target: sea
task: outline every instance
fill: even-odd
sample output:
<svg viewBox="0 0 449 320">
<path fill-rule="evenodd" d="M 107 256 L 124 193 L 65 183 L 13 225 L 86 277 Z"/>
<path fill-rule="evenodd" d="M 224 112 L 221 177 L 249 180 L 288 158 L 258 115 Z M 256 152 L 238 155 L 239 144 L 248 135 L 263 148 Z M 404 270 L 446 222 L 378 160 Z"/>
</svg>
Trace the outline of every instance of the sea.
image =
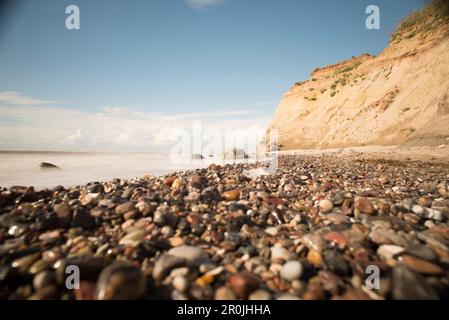
<svg viewBox="0 0 449 320">
<path fill-rule="evenodd" d="M 203 160 L 195 160 L 190 156 L 177 156 L 176 158 L 161 154 L 137 153 L 92 153 L 56 152 L 0 151 L 0 187 L 23 186 L 32 186 L 36 189 L 52 188 L 59 185 L 70 187 L 97 181 L 101 182 L 113 180 L 113 178 L 128 179 L 147 175 L 160 176 L 174 172 L 207 167 L 212 163 L 225 164 L 222 160 L 207 158 Z M 61 169 L 39 170 L 39 164 L 43 162 L 52 163 Z"/>
</svg>

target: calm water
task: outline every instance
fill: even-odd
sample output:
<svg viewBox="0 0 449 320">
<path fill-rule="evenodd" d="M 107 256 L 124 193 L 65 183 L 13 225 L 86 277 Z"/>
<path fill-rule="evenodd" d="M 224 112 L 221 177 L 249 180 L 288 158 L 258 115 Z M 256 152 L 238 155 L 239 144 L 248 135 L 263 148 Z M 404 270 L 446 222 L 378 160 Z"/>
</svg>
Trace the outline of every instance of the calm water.
<svg viewBox="0 0 449 320">
<path fill-rule="evenodd" d="M 7 187 L 18 185 L 33 186 L 38 189 L 53 187 L 57 185 L 62 185 L 66 187 L 83 184 L 93 181 L 108 181 L 114 178 L 127 178 L 140 177 L 147 174 L 158 176 L 176 171 L 205 167 L 213 162 L 220 163 L 211 159 L 194 161 L 187 157 L 176 159 L 176 164 L 167 156 L 163 155 L 141 154 L 105 154 L 83 153 L 61 153 L 39 152 L 0 152 L 0 186 Z M 48 162 L 59 166 L 63 170 L 38 171 L 38 165 L 42 162 Z"/>
</svg>

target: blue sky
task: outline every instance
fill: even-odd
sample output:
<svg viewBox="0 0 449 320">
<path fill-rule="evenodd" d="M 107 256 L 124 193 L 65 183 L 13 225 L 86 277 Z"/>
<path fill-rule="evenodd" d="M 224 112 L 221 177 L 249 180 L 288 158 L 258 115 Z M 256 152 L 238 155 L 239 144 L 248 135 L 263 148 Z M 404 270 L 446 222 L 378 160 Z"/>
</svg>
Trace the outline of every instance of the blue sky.
<svg viewBox="0 0 449 320">
<path fill-rule="evenodd" d="M 1 15 L 3 20 L 0 36 L 0 103 L 22 107 L 62 109 L 82 113 L 104 113 L 111 110 L 126 110 L 136 113 L 173 115 L 174 119 L 182 114 L 229 112 L 226 116 L 234 116 L 240 119 L 261 117 L 265 120 L 271 116 L 283 94 L 294 82 L 308 79 L 311 69 L 364 53 L 379 54 L 388 43 L 389 36 L 397 22 L 413 10 L 423 6 L 425 0 L 318 0 L 312 1 L 290 0 L 90 0 L 22 0 Z M 70 31 L 65 28 L 65 7 L 71 4 L 78 5 L 81 12 L 81 30 Z M 378 5 L 381 11 L 381 30 L 366 30 L 365 25 L 365 8 L 371 4 Z M 16 124 L 16 134 L 20 136 L 19 125 L 27 126 L 18 118 L 5 118 L 10 111 L 0 110 L 0 125 Z M 61 148 L 49 140 L 33 141 L 21 147 Z M 0 141 L 0 149 L 21 145 L 16 138 Z M 74 125 L 70 130 L 74 136 L 81 126 Z M 63 127 L 58 134 L 64 134 Z"/>
</svg>

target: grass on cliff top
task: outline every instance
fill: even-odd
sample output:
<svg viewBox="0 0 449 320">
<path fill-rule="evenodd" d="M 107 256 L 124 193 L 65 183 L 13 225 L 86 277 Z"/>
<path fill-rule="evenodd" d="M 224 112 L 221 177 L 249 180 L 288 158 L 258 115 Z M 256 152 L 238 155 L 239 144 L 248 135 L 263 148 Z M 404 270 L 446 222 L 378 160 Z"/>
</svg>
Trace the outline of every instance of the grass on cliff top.
<svg viewBox="0 0 449 320">
<path fill-rule="evenodd" d="M 339 74 L 348 72 L 353 70 L 357 68 L 359 67 L 357 66 L 360 66 L 362 62 L 358 61 L 356 62 L 355 62 L 349 66 L 345 67 L 347 68 L 338 69 L 335 73 L 335 74 Z"/>
<path fill-rule="evenodd" d="M 432 0 L 423 9 L 413 12 L 407 17 L 400 22 L 396 30 L 391 37 L 391 42 L 399 42 L 405 38 L 410 39 L 419 34 L 424 35 L 444 24 L 449 22 L 449 0 Z"/>
</svg>

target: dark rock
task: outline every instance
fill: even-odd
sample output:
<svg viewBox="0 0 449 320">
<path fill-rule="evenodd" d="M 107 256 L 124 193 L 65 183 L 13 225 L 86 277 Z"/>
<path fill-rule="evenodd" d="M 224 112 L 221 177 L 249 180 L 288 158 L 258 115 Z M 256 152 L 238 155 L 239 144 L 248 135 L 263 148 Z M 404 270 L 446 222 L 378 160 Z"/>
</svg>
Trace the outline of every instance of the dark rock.
<svg viewBox="0 0 449 320">
<path fill-rule="evenodd" d="M 51 163 L 45 162 L 41 162 L 38 167 L 38 168 L 40 171 L 49 170 L 57 170 L 61 168 Z"/>
<path fill-rule="evenodd" d="M 99 300 L 134 300 L 142 298 L 146 290 L 146 280 L 141 270 L 132 265 L 120 262 L 116 262 L 104 269 L 101 273 L 97 282 L 96 289 L 96 298 Z"/>
<path fill-rule="evenodd" d="M 339 252 L 335 250 L 328 250 L 323 253 L 324 261 L 324 262 L 326 269 L 334 272 L 339 275 L 344 276 L 349 276 L 351 273 L 351 269 L 348 263 L 347 262 Z"/>
<path fill-rule="evenodd" d="M 260 285 L 258 280 L 251 274 L 247 272 L 240 272 L 240 273 L 229 276 L 228 283 L 229 285 L 238 298 L 243 299 L 247 299 L 250 294 L 259 288 Z"/>
<path fill-rule="evenodd" d="M 410 270 L 404 266 L 394 266 L 392 274 L 393 278 L 393 290 L 392 294 L 394 299 L 399 300 L 427 300 L 431 299 L 434 300 L 438 299 L 438 296 L 434 289 L 426 283 L 425 279 L 420 275 Z"/>
<path fill-rule="evenodd" d="M 89 212 L 82 208 L 76 208 L 73 213 L 72 222 L 72 226 L 75 227 L 79 227 L 85 229 L 90 229 L 94 227 L 95 227 L 95 219 Z"/>
</svg>

